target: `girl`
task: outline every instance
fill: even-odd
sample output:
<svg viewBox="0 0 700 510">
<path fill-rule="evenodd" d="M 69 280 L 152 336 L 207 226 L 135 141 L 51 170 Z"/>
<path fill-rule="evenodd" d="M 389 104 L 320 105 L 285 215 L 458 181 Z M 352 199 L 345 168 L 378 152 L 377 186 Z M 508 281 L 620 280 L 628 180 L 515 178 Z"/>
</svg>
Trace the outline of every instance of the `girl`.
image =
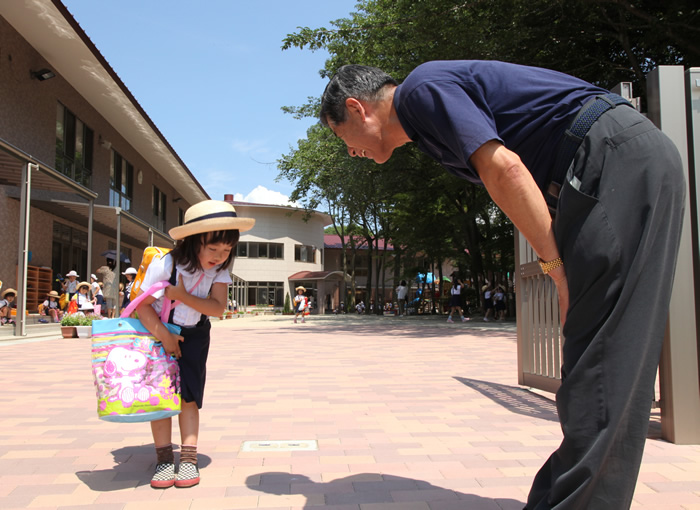
<svg viewBox="0 0 700 510">
<path fill-rule="evenodd" d="M 181 438 L 180 463 L 176 474 L 175 470 L 172 439 L 172 419 L 168 418 L 150 422 L 157 456 L 157 466 L 150 485 L 155 488 L 190 487 L 199 483 L 200 477 L 197 465 L 197 448 L 199 428 L 199 410 L 202 406 L 211 328 L 208 316 L 221 316 L 226 306 L 228 286 L 232 282 L 229 272 L 240 233 L 253 227 L 255 220 L 251 218 L 238 218 L 233 206 L 226 202 L 210 200 L 191 206 L 185 213 L 184 224 L 169 231 L 170 236 L 178 241 L 176 247 L 168 254 L 149 263 L 141 288 L 146 289 L 158 282 L 168 280 L 173 285 L 146 298 L 137 309 L 139 317 L 144 325 L 162 344 L 167 353 L 176 357 L 180 368 L 182 409 L 178 418 Z M 166 299 L 174 302 L 169 321 L 181 327 L 180 335 L 173 334 L 160 322 L 160 313 Z"/>
<path fill-rule="evenodd" d="M 43 315 L 51 316 L 52 322 L 57 323 L 61 320 L 63 313 L 60 308 L 58 300 L 60 297 L 57 291 L 53 290 L 47 294 L 47 299 L 43 303 L 43 307 L 41 313 Z M 40 322 L 43 320 L 46 322 L 46 320 L 40 318 Z"/>
<path fill-rule="evenodd" d="M 89 297 L 88 292 L 91 287 L 89 283 L 84 281 L 77 284 L 77 293 L 72 300 L 76 302 L 77 306 L 75 309 L 77 311 L 89 308 L 92 311 L 95 300 Z"/>
<path fill-rule="evenodd" d="M 461 306 L 461 291 L 463 284 L 461 280 L 457 277 L 453 277 L 453 284 L 450 290 L 450 297 L 449 302 L 450 310 L 447 321 L 449 323 L 453 323 L 452 316 L 455 310 L 459 312 L 462 322 L 465 322 L 470 319 L 464 317 L 463 312 Z"/>
<path fill-rule="evenodd" d="M 69 300 L 72 300 L 77 292 L 77 287 L 78 283 L 77 278 L 80 276 L 73 269 L 65 276 L 68 278 L 67 282 L 65 279 L 62 283 L 63 291 L 69 295 Z"/>
<path fill-rule="evenodd" d="M 104 296 L 101 285 L 96 275 L 92 273 L 91 278 L 91 294 L 94 301 L 96 308 L 99 304 L 100 310 L 104 309 L 105 301 Z"/>
<path fill-rule="evenodd" d="M 127 278 L 127 283 L 123 293 L 121 308 L 125 308 L 129 305 L 130 301 L 130 295 L 134 279 L 137 273 L 136 269 L 132 267 L 128 267 L 122 274 Z"/>
<path fill-rule="evenodd" d="M 301 313 L 301 321 L 303 324 L 305 320 L 304 317 L 305 310 L 307 306 L 307 299 L 304 293 L 306 290 L 303 286 L 299 286 L 295 288 L 298 294 L 294 298 L 295 307 L 295 312 L 294 323 L 297 323 L 297 318 Z"/>
<path fill-rule="evenodd" d="M 16 295 L 16 289 L 9 288 L 2 292 L 2 299 L 0 299 L 0 325 L 9 324 L 15 324 L 15 321 L 11 317 L 11 312 Z"/>
</svg>

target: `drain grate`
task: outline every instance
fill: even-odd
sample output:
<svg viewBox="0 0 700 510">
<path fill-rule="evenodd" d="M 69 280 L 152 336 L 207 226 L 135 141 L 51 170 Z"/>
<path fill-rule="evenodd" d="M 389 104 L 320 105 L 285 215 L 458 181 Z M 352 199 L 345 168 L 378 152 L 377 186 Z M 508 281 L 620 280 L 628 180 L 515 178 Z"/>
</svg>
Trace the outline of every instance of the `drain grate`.
<svg viewBox="0 0 700 510">
<path fill-rule="evenodd" d="M 315 440 L 278 440 L 274 441 L 244 441 L 241 447 L 241 451 L 246 452 L 275 451 L 313 451 L 318 450 L 318 442 Z"/>
</svg>

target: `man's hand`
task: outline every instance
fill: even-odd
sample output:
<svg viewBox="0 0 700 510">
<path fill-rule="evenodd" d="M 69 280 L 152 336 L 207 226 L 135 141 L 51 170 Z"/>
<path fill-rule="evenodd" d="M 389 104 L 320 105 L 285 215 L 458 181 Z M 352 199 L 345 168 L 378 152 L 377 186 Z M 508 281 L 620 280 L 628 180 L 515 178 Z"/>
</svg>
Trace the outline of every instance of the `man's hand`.
<svg viewBox="0 0 700 510">
<path fill-rule="evenodd" d="M 566 320 L 566 316 L 569 304 L 569 296 L 568 285 L 564 266 L 560 266 L 549 273 L 549 275 L 553 280 L 557 289 L 560 313 L 560 319 L 562 331 Z"/>
</svg>

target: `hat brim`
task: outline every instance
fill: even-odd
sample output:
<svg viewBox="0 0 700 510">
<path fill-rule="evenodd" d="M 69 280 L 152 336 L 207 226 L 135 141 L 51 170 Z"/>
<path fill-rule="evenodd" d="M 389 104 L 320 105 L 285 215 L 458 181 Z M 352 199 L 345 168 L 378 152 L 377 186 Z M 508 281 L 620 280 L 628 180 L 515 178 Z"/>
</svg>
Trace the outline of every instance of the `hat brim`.
<svg viewBox="0 0 700 510">
<path fill-rule="evenodd" d="M 16 290 L 12 288 L 9 288 L 4 291 L 3 291 L 2 295 L 3 299 L 7 294 L 12 294 L 17 295 L 17 291 Z"/>
<path fill-rule="evenodd" d="M 188 236 L 208 232 L 227 230 L 238 230 L 241 232 L 249 230 L 255 225 L 255 219 L 251 218 L 226 217 L 224 218 L 212 218 L 183 225 L 170 229 L 169 234 L 173 239 L 178 240 L 182 239 Z"/>
</svg>

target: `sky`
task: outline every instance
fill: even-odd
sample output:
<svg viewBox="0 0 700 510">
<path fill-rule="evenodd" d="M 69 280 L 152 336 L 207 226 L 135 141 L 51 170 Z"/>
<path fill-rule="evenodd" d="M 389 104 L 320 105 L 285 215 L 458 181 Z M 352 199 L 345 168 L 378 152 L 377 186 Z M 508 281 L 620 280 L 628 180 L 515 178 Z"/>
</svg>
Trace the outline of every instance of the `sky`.
<svg viewBox="0 0 700 510">
<path fill-rule="evenodd" d="M 298 120 L 280 110 L 284 106 L 302 106 L 309 96 L 320 97 L 327 82 L 318 75 L 328 57 L 328 52 L 280 48 L 287 34 L 298 32 L 298 27 L 331 28 L 330 21 L 348 17 L 355 9 L 356 0 L 208 0 L 201 2 L 178 0 L 61 0 L 212 199 L 223 200 L 225 194 L 234 194 L 235 200 L 269 204 L 287 204 L 293 185 L 286 180 L 277 182 L 277 160 L 295 148 L 315 119 Z"/>
</svg>

